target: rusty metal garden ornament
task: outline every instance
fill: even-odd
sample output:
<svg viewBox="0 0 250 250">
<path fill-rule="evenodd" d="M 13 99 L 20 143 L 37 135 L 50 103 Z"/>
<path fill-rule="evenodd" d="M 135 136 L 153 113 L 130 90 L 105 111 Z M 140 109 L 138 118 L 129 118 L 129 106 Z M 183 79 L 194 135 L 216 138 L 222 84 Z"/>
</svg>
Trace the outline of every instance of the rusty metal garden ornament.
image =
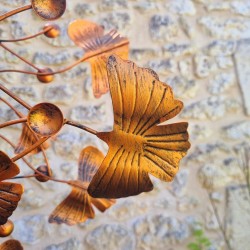
<svg viewBox="0 0 250 250">
<path fill-rule="evenodd" d="M 84 56 L 66 68 L 55 71 L 49 68 L 41 69 L 17 54 L 3 43 L 20 42 L 45 34 L 48 38 L 55 38 L 61 33 L 58 26 L 54 24 L 48 24 L 37 34 L 17 39 L 0 39 L 0 47 L 9 52 L 30 66 L 34 68 L 36 72 L 11 69 L 0 70 L 0 73 L 7 72 L 16 72 L 35 75 L 39 81 L 46 84 L 52 82 L 55 74 L 62 73 L 85 61 L 91 64 L 92 83 L 94 95 L 96 99 L 110 90 L 113 105 L 114 119 L 113 131 L 107 132 L 99 132 L 82 124 L 67 119 L 59 108 L 52 103 L 44 102 L 31 106 L 13 93 L 2 84 L 0 84 L 0 90 L 27 109 L 28 113 L 25 115 L 19 111 L 8 101 L 0 96 L 0 102 L 6 105 L 16 113 L 17 119 L 0 124 L 0 129 L 17 124 L 22 124 L 22 131 L 17 144 L 12 143 L 5 135 L 0 134 L 0 138 L 10 145 L 14 150 L 15 154 L 12 158 L 0 150 L 0 237 L 8 236 L 13 231 L 13 223 L 8 219 L 16 208 L 23 192 L 23 185 L 5 181 L 11 179 L 34 178 L 40 182 L 54 181 L 70 185 L 72 189 L 69 195 L 54 209 L 49 218 L 49 222 L 60 224 L 74 225 L 95 217 L 94 207 L 103 212 L 114 204 L 116 198 L 131 196 L 150 191 L 154 188 L 149 176 L 152 175 L 164 181 L 172 181 L 179 169 L 179 162 L 186 154 L 190 146 L 188 139 L 187 123 L 160 124 L 176 116 L 181 110 L 183 106 L 182 102 L 174 98 L 172 90 L 168 85 L 160 81 L 156 73 L 150 69 L 137 67 L 133 62 L 125 60 L 128 56 L 129 43 L 128 39 L 121 36 L 114 30 L 104 34 L 104 28 L 94 23 L 84 20 L 77 20 L 69 24 L 68 33 L 71 40 L 85 51 Z M 78 180 L 61 180 L 54 178 L 53 173 L 45 151 L 49 149 L 49 140 L 56 137 L 63 127 L 68 125 L 76 127 L 94 135 L 106 142 L 109 148 L 106 157 L 97 148 L 90 146 L 83 149 L 80 155 L 78 165 Z M 0 16 L 0 21 L 20 12 L 32 8 L 42 19 L 53 20 L 59 17 L 65 12 L 66 0 L 32 0 L 30 5 L 9 12 Z M 43 154 L 44 161 L 36 169 L 25 157 L 39 152 Z M 18 241 L 13 240 L 0 244 L 0 250 L 13 249 L 17 250 L 23 249 Z M 19 175 L 20 170 L 15 162 L 21 158 L 31 170 L 30 174 L 25 176 Z"/>
</svg>

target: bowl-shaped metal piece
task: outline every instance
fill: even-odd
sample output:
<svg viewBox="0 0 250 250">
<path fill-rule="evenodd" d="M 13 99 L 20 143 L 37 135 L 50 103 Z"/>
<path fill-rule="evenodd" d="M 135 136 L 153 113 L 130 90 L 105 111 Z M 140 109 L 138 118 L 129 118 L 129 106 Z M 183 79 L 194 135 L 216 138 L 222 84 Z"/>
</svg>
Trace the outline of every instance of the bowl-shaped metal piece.
<svg viewBox="0 0 250 250">
<path fill-rule="evenodd" d="M 31 2 L 33 10 L 35 11 L 35 13 L 43 19 L 48 20 L 54 20 L 59 18 L 64 14 L 66 7 L 66 0 L 32 0 Z"/>
<path fill-rule="evenodd" d="M 27 123 L 31 130 L 38 135 L 42 137 L 45 137 L 55 135 L 62 127 L 64 123 L 64 119 L 63 115 L 61 111 L 58 107 L 53 104 L 49 103 L 40 103 L 31 108 L 28 115 L 27 119 Z"/>
</svg>

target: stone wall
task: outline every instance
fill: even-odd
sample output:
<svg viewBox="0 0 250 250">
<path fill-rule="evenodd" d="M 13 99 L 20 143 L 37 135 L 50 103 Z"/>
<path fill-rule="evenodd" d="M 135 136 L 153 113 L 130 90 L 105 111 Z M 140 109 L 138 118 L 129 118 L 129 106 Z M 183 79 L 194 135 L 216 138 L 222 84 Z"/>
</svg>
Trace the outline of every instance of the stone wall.
<svg viewBox="0 0 250 250">
<path fill-rule="evenodd" d="M 154 179 L 155 189 L 150 193 L 121 200 L 104 214 L 97 213 L 96 219 L 74 227 L 50 225 L 47 221 L 48 215 L 54 208 L 69 192 L 69 187 L 56 183 L 38 183 L 33 180 L 25 180 L 25 193 L 18 208 L 12 217 L 15 223 L 15 230 L 12 237 L 21 241 L 26 249 L 67 250 L 87 249 L 94 250 L 106 249 L 111 250 L 183 250 L 192 239 L 192 231 L 201 225 L 212 243 L 210 250 L 219 250 L 226 249 L 225 244 L 208 197 L 209 192 L 221 218 L 225 221 L 227 232 L 234 250 L 248 250 L 250 243 L 250 203 L 240 163 L 242 148 L 249 143 L 250 131 L 250 39 L 250 0 L 93 0 L 67 0 L 68 7 L 65 15 L 56 22 L 62 29 L 62 35 L 54 40 L 42 37 L 26 42 L 8 45 L 21 55 L 42 67 L 60 68 L 69 64 L 82 55 L 81 49 L 74 46 L 67 37 L 67 24 L 77 18 L 84 18 L 102 24 L 108 30 L 115 28 L 131 41 L 130 59 L 139 65 L 153 68 L 159 75 L 161 80 L 166 82 L 172 86 L 176 96 L 184 102 L 185 108 L 178 118 L 189 122 L 192 147 L 186 159 L 181 162 L 180 172 L 172 183 L 164 183 Z M 54 82 L 49 85 L 44 85 L 38 82 L 35 77 L 12 73 L 0 74 L 0 81 L 6 86 L 32 105 L 42 101 L 49 101 L 58 105 L 70 119 L 86 124 L 98 130 L 109 129 L 112 125 L 112 108 L 109 94 L 97 100 L 92 95 L 89 65 L 84 63 L 68 72 L 57 76 Z M 51 147 L 47 152 L 55 174 L 58 178 L 71 179 L 76 177 L 77 169 L 77 159 L 82 148 L 88 145 L 94 145 L 106 152 L 107 146 L 92 136 L 73 128 L 64 128 L 53 142 Z M 21 37 L 36 33 L 45 24 L 33 12 L 27 11 L 0 23 L 0 38 Z M 10 54 L 0 49 L 0 68 L 30 69 Z M 29 0 L 0 0 L 0 13 L 28 3 Z M 0 122 L 16 118 L 13 112 L 1 103 L 0 108 Z M 20 126 L 0 130 L 9 138 L 16 142 L 20 132 Z M 0 140 L 0 149 L 12 154 L 12 149 Z M 29 158 L 34 165 L 41 163 L 42 155 Z M 18 161 L 23 173 L 31 173 L 21 160 Z"/>
</svg>

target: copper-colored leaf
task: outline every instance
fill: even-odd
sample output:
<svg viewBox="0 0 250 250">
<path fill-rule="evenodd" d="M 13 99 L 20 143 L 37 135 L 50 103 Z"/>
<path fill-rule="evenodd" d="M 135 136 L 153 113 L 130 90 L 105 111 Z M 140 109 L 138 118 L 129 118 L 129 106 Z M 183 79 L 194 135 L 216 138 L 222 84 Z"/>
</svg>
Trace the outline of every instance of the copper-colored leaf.
<svg viewBox="0 0 250 250">
<path fill-rule="evenodd" d="M 86 190 L 87 186 L 100 165 L 104 157 L 101 151 L 96 148 L 90 146 L 82 150 L 79 160 L 79 165 L 78 180 L 74 181 L 71 181 L 72 185 L 72 190 L 70 194 L 60 203 L 52 213 L 49 218 L 49 222 L 58 224 L 65 223 L 69 225 L 73 225 L 77 223 L 83 222 L 90 218 L 94 218 L 95 214 L 91 203 L 93 203 L 100 211 L 104 212 L 108 208 L 116 202 L 114 200 L 102 199 L 97 199 L 90 197 Z M 78 185 L 78 187 L 73 185 Z"/>
<path fill-rule="evenodd" d="M 6 241 L 0 245 L 0 250 L 23 250 L 23 248 L 20 242 L 16 240 L 10 240 Z"/>
<path fill-rule="evenodd" d="M 172 118 L 178 114 L 183 106 L 181 101 L 174 99 L 172 89 L 167 85 L 159 81 L 156 73 L 151 70 L 137 67 L 135 64 L 129 61 L 124 61 L 116 56 L 110 56 L 107 66 L 109 81 L 114 113 L 114 126 L 113 131 L 98 133 L 97 136 L 109 145 L 109 149 L 108 153 L 91 182 L 88 189 L 89 194 L 94 197 L 105 198 L 118 198 L 134 195 L 152 190 L 153 186 L 149 178 L 148 173 L 164 181 L 172 181 L 178 170 L 179 161 L 185 156 L 190 144 L 188 141 L 187 124 L 185 122 L 159 126 L 159 123 Z"/>
<path fill-rule="evenodd" d="M 0 181 L 1 181 L 12 178 L 13 177 L 17 175 L 20 171 L 18 166 L 14 163 L 12 161 L 4 152 L 0 151 Z"/>
<path fill-rule="evenodd" d="M 20 199 L 21 199 L 21 195 L 23 194 L 23 186 L 20 184 L 5 182 L 0 182 L 0 225 L 5 224 L 10 216 L 11 216 L 13 212 L 16 208 Z"/>
<path fill-rule="evenodd" d="M 15 149 L 15 153 L 17 154 L 20 153 L 34 144 L 38 141 L 38 140 L 35 135 L 33 131 L 31 131 L 29 127 L 25 124 L 23 127 L 22 131 L 18 144 Z M 28 154 L 36 154 L 40 152 L 41 150 L 41 146 L 39 146 L 31 152 Z M 49 142 L 46 142 L 42 144 L 44 150 L 45 148 L 45 150 L 50 146 Z"/>
<path fill-rule="evenodd" d="M 99 97 L 103 94 L 105 94 L 109 89 L 106 68 L 107 59 L 109 55 L 114 54 L 118 55 L 124 59 L 128 59 L 129 46 L 128 48 L 129 43 L 128 39 L 120 36 L 116 30 L 112 30 L 106 34 L 104 34 L 104 28 L 94 23 L 84 20 L 76 20 L 69 25 L 68 32 L 69 36 L 77 46 L 83 48 L 85 52 L 84 59 L 90 62 L 91 66 L 92 74 L 92 82 L 93 90 L 95 97 Z"/>
</svg>

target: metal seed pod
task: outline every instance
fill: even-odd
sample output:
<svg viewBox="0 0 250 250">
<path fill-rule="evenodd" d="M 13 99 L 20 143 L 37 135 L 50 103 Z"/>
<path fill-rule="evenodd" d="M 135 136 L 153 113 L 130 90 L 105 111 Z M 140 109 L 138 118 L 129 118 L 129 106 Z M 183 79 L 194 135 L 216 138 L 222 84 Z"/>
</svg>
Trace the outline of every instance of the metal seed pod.
<svg viewBox="0 0 250 250">
<path fill-rule="evenodd" d="M 31 108 L 28 114 L 27 121 L 27 123 L 31 130 L 38 135 L 42 137 L 46 137 L 54 135 L 61 129 L 64 123 L 64 119 L 63 115 L 61 111 L 58 107 L 53 104 L 49 103 L 40 103 Z"/>
<path fill-rule="evenodd" d="M 31 2 L 33 10 L 34 10 L 37 15 L 43 19 L 48 20 L 54 20 L 59 18 L 64 14 L 66 7 L 66 0 L 32 0 Z"/>
</svg>

